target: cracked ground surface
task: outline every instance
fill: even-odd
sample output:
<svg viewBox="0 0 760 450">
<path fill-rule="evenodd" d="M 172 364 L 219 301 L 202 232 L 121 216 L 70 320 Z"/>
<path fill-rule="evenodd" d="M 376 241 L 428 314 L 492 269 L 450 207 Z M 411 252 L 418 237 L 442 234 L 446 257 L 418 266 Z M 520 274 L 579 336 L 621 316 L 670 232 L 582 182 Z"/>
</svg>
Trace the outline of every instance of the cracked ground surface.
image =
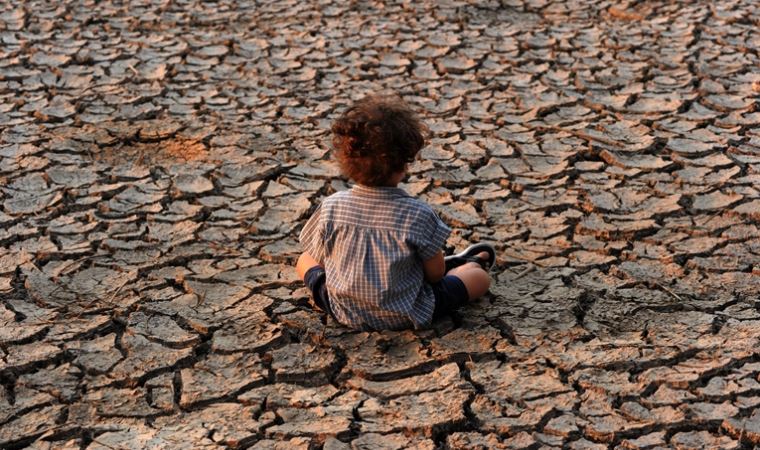
<svg viewBox="0 0 760 450">
<path fill-rule="evenodd" d="M 528 448 L 532 449 L 747 448 L 760 444 L 760 229 L 760 110 L 760 10 L 754 1 L 617 3 L 586 1 L 299 2 L 220 2 L 14 2 L 0 18 L 0 447 L 48 449 L 177 448 Z M 368 333 L 343 329 L 313 311 L 291 265 L 299 250 L 295 235 L 319 199 L 345 187 L 327 150 L 329 124 L 351 100 L 382 89 L 395 90 L 422 112 L 434 135 L 403 188 L 429 202 L 455 231 L 447 244 L 459 248 L 473 241 L 491 242 L 500 252 L 490 296 L 423 331 Z"/>
</svg>

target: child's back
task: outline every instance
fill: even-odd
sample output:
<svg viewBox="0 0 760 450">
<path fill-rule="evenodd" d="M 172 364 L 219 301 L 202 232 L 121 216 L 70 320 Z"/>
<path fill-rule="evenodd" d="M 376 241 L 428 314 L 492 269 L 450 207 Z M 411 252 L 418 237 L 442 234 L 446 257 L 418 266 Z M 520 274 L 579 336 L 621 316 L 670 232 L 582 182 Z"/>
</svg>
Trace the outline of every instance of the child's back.
<svg viewBox="0 0 760 450">
<path fill-rule="evenodd" d="M 371 187 L 356 185 L 350 190 L 337 193 L 326 199 L 301 232 L 301 241 L 306 251 L 316 259 L 322 261 L 327 275 L 332 311 L 337 320 L 347 325 L 360 328 L 366 326 L 377 329 L 394 329 L 424 326 L 431 318 L 435 304 L 432 288 L 424 282 L 423 261 L 433 257 L 442 247 L 450 232 L 449 228 L 441 222 L 429 206 L 396 187 Z"/>
</svg>

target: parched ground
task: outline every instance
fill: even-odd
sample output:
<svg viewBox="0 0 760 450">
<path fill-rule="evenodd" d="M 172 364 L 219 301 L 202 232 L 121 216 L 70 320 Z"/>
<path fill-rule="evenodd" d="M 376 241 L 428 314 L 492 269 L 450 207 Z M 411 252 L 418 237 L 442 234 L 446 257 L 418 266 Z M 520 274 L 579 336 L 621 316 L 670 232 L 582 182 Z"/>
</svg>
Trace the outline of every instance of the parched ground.
<svg viewBox="0 0 760 450">
<path fill-rule="evenodd" d="M 46 449 L 303 448 L 523 448 L 538 449 L 749 448 L 760 443 L 760 109 L 760 9 L 755 1 L 598 2 L 594 1 L 459 1 L 421 2 L 306 1 L 222 2 L 12 2 L 0 19 L 0 447 Z M 399 93 L 423 113 L 434 134 L 404 187 L 432 205 L 455 231 L 448 244 L 458 248 L 475 241 L 493 242 L 500 254 L 491 295 L 427 331 L 352 333 L 313 311 L 291 265 L 300 248 L 294 238 L 316 202 L 345 186 L 328 155 L 329 124 L 349 101 L 388 88 Z"/>
</svg>

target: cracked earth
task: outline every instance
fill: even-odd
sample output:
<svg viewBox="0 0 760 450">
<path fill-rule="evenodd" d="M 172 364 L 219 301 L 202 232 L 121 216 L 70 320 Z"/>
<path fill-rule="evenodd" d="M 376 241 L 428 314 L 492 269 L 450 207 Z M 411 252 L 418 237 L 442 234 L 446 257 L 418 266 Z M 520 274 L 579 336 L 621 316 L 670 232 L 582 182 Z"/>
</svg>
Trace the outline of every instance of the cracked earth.
<svg viewBox="0 0 760 450">
<path fill-rule="evenodd" d="M 760 109 L 760 8 L 753 0 L 616 3 L 588 1 L 299 2 L 220 2 L 14 2 L 0 18 L 0 447 L 44 449 L 199 448 L 367 449 L 384 448 L 748 449 L 760 444 Z M 329 124 L 350 101 L 386 88 L 398 92 L 421 113 L 435 135 L 402 187 L 431 204 L 455 231 L 447 244 L 458 249 L 477 240 L 494 244 L 500 254 L 490 295 L 424 331 L 366 333 L 344 329 L 313 310 L 291 265 L 299 251 L 296 234 L 320 198 L 346 188 L 329 156 Z"/>
</svg>

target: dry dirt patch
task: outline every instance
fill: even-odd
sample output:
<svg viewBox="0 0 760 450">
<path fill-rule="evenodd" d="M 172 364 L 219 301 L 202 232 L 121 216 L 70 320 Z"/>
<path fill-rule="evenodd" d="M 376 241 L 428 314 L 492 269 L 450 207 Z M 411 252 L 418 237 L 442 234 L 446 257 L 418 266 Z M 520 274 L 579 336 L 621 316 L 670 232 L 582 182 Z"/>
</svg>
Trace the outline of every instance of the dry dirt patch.
<svg viewBox="0 0 760 450">
<path fill-rule="evenodd" d="M 93 153 L 94 160 L 105 162 L 111 165 L 116 165 L 121 163 L 141 165 L 145 164 L 150 165 L 163 162 L 185 162 L 203 160 L 208 157 L 208 146 L 201 140 L 185 133 L 189 126 L 176 121 L 164 119 L 132 123 L 110 123 L 101 129 L 95 128 L 92 134 L 93 140 L 97 145 L 97 152 Z"/>
</svg>

